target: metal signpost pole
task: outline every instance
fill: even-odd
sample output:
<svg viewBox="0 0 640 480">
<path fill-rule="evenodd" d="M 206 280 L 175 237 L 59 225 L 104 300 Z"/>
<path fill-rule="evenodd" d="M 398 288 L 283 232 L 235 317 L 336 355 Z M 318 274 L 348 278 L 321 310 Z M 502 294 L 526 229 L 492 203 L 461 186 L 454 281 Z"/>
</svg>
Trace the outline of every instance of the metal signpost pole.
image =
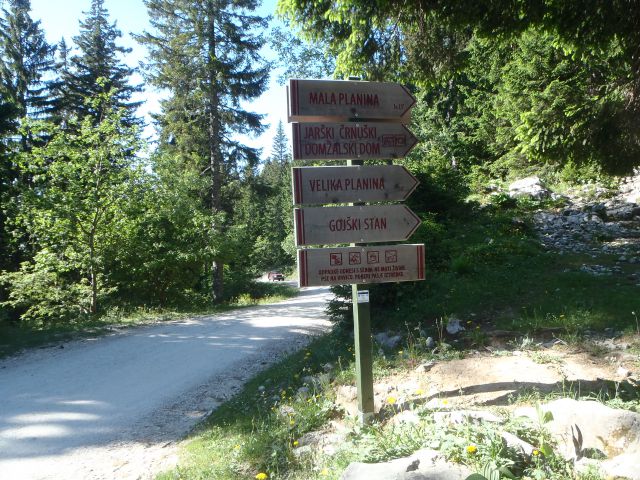
<svg viewBox="0 0 640 480">
<path fill-rule="evenodd" d="M 359 419 L 361 424 L 368 424 L 373 419 L 374 411 L 373 370 L 373 365 L 371 325 L 369 292 L 357 284 L 352 284 L 352 295 L 355 349 L 356 365 L 356 377 Z M 363 160 L 347 160 L 347 166 L 363 165 Z M 353 242 L 352 246 L 360 245 Z"/>
</svg>

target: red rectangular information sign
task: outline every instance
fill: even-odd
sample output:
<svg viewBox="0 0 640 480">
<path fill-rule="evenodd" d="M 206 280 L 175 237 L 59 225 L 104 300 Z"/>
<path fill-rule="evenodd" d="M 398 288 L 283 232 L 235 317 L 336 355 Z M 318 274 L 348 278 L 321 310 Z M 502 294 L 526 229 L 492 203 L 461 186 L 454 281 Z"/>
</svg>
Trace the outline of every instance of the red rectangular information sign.
<svg viewBox="0 0 640 480">
<path fill-rule="evenodd" d="M 349 284 L 383 283 L 425 280 L 425 261 L 424 244 L 402 244 L 400 245 L 385 245 L 361 247 L 344 247 L 298 250 L 298 270 L 300 287 Z"/>
</svg>

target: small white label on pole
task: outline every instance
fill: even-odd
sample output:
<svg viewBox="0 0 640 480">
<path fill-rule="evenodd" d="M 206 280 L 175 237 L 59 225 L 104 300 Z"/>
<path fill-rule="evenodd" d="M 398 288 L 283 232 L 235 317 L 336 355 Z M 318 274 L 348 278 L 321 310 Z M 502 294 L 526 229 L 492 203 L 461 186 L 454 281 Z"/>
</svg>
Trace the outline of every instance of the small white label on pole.
<svg viewBox="0 0 640 480">
<path fill-rule="evenodd" d="M 367 290 L 361 290 L 363 291 L 358 291 L 358 294 L 357 299 L 358 303 L 369 303 L 369 291 Z"/>
</svg>

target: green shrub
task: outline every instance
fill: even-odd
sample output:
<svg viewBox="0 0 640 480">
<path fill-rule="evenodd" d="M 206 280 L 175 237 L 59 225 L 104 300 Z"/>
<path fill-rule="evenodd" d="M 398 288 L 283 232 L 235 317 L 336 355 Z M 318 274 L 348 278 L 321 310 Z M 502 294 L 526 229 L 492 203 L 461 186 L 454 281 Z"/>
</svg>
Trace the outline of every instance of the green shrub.
<svg viewBox="0 0 640 480">
<path fill-rule="evenodd" d="M 0 274 L 0 283 L 6 286 L 9 292 L 7 300 L 1 304 L 21 313 L 21 320 L 36 325 L 43 325 L 49 322 L 71 321 L 80 316 L 89 315 L 91 300 L 91 291 L 89 283 L 84 279 L 77 279 L 64 269 L 64 263 L 59 261 L 55 255 L 47 251 L 42 251 L 36 254 L 33 262 L 24 262 L 17 272 L 4 272 Z M 105 296 L 108 292 L 102 290 L 101 295 Z"/>
</svg>

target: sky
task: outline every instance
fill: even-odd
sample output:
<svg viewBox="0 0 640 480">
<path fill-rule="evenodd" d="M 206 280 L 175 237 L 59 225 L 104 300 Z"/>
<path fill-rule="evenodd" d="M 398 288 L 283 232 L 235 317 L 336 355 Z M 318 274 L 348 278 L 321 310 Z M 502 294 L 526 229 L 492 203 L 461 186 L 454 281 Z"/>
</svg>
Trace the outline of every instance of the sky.
<svg viewBox="0 0 640 480">
<path fill-rule="evenodd" d="M 32 18 L 40 21 L 49 43 L 56 44 L 64 37 L 68 45 L 71 45 L 73 37 L 79 35 L 79 20 L 84 18 L 83 12 L 90 10 L 91 0 L 31 0 Z M 105 0 L 105 6 L 109 13 L 111 22 L 115 21 L 122 34 L 119 44 L 133 50 L 123 61 L 134 68 L 146 58 L 146 49 L 133 40 L 130 33 L 140 33 L 149 27 L 147 12 L 142 0 Z M 256 138 L 241 136 L 236 137 L 251 147 L 262 148 L 262 157 L 265 158 L 270 154 L 273 137 L 279 120 L 287 122 L 285 87 L 276 83 L 277 72 L 273 72 L 268 90 L 259 98 L 244 105 L 248 110 L 266 115 L 265 120 L 269 128 L 260 136 Z M 144 117 L 148 125 L 143 133 L 148 137 L 153 137 L 154 131 L 149 115 L 160 111 L 159 103 L 162 93 L 145 84 L 145 91 L 133 100 L 141 100 L 145 102 L 139 110 L 139 114 Z M 262 7 L 256 12 L 262 15 L 273 15 L 277 0 L 263 0 Z M 143 83 L 142 78 L 138 75 L 132 78 L 132 83 Z M 265 56 L 272 58 L 274 53 L 268 48 L 264 48 Z M 289 128 L 284 127 L 287 133 Z"/>
</svg>

